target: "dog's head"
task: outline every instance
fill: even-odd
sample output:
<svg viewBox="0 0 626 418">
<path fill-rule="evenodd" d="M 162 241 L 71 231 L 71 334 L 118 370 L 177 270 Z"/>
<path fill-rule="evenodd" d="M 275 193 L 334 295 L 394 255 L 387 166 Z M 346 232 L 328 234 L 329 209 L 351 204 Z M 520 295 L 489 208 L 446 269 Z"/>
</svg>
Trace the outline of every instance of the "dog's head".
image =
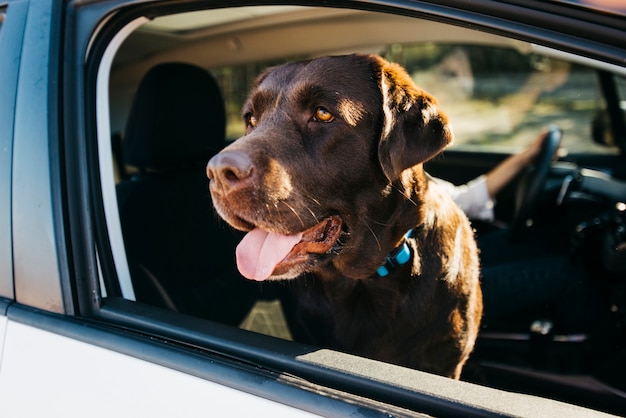
<svg viewBox="0 0 626 418">
<path fill-rule="evenodd" d="M 242 111 L 247 133 L 209 161 L 207 169 L 213 201 L 218 214 L 234 227 L 249 232 L 237 249 L 238 264 L 243 275 L 251 279 L 289 278 L 311 271 L 338 270 L 347 277 L 364 278 L 373 273 L 410 225 L 416 225 L 420 215 L 420 188 L 424 188 L 421 164 L 441 151 L 452 139 L 452 133 L 446 117 L 439 109 L 434 98 L 416 86 L 401 67 L 376 56 L 351 55 L 318 58 L 314 60 L 287 64 L 269 69 L 258 78 Z M 397 208 L 408 206 L 413 206 L 414 215 L 408 216 Z"/>
</svg>

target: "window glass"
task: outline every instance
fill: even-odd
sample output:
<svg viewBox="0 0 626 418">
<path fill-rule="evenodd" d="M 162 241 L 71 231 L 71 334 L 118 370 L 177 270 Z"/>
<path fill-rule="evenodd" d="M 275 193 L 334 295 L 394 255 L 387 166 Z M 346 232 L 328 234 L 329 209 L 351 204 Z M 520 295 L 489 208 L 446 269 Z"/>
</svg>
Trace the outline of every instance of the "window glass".
<svg viewBox="0 0 626 418">
<path fill-rule="evenodd" d="M 483 150 L 500 148 L 509 151 L 521 149 L 535 138 L 537 132 L 551 124 L 556 124 L 564 130 L 563 146 L 570 152 L 597 153 L 616 152 L 616 148 L 610 149 L 593 144 L 589 139 L 592 122 L 603 107 L 596 72 L 589 68 L 558 59 L 509 47 L 469 44 L 440 44 L 429 43 L 413 45 L 392 45 L 383 52 L 386 57 L 405 66 L 418 85 L 435 95 L 451 119 L 455 133 L 455 147 L 475 146 Z"/>
</svg>

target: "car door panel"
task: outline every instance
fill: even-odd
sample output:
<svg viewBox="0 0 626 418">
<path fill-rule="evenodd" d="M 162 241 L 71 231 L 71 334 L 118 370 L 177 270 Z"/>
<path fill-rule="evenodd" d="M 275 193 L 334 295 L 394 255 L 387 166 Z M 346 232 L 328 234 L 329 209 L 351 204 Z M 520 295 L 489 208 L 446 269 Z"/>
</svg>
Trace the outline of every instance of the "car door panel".
<svg viewBox="0 0 626 418">
<path fill-rule="evenodd" d="M 113 416 L 210 416 L 220 414 L 231 416 L 303 416 L 336 414 L 348 414 L 355 411 L 356 406 L 323 397 L 281 382 L 279 376 L 259 369 L 255 371 L 243 363 L 237 364 L 218 357 L 195 353 L 162 340 L 49 314 L 14 304 L 10 309 L 8 317 L 0 317 L 0 336 L 6 328 L 0 376 L 0 392 L 2 400 L 2 417 L 35 416 Z M 275 401 L 278 399 L 288 400 L 291 406 Z"/>
</svg>

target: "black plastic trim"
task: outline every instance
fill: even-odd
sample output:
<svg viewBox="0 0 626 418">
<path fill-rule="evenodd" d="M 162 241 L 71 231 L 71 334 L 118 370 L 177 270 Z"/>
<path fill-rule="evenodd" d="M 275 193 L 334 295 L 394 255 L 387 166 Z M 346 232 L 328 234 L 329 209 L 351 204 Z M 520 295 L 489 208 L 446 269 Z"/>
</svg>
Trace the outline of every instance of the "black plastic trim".
<svg viewBox="0 0 626 418">
<path fill-rule="evenodd" d="M 76 303 L 72 264 L 74 254 L 70 250 L 71 238 L 67 232 L 66 226 L 69 218 L 67 207 L 69 201 L 64 180 L 67 160 L 62 157 L 66 143 L 65 139 L 63 118 L 67 112 L 62 111 L 65 107 L 63 92 L 64 79 L 60 75 L 65 74 L 62 69 L 64 54 L 62 43 L 65 31 L 63 7 L 61 3 L 52 2 L 50 9 L 52 15 L 48 41 L 49 53 L 48 73 L 49 99 L 48 108 L 50 168 L 50 186 L 52 197 L 53 220 L 55 227 L 55 241 L 58 260 L 60 282 L 65 313 L 74 315 Z"/>
<path fill-rule="evenodd" d="M 0 298 L 0 315 L 2 316 L 6 316 L 10 305 L 13 304 L 13 300 L 1 297 Z"/>
<path fill-rule="evenodd" d="M 121 299 L 108 300 L 100 313 L 103 320 L 136 330 L 141 330 L 148 335 L 167 339 L 176 343 L 199 347 L 237 361 L 296 377 L 314 385 L 367 398 L 380 403 L 435 416 L 532 416 L 539 410 L 547 411 L 554 416 L 566 416 L 586 410 L 574 406 L 536 397 L 529 397 L 476 385 L 347 354 L 282 340 L 212 322 L 186 316 Z"/>
<path fill-rule="evenodd" d="M 469 2 L 464 0 L 450 0 L 434 2 L 408 1 L 390 1 L 371 2 L 401 9 L 404 14 L 421 17 L 429 17 L 435 20 L 506 36 L 529 42 L 535 43 L 607 62 L 612 64 L 624 66 L 626 62 L 626 25 L 620 25 L 624 19 L 605 17 L 604 24 L 597 23 L 590 12 L 588 15 L 579 15 L 569 12 L 571 8 L 566 5 L 553 5 L 549 8 L 543 7 L 532 7 L 540 4 L 536 1 L 518 4 L 489 0 L 477 0 Z M 609 19 L 613 24 L 606 24 Z"/>
<path fill-rule="evenodd" d="M 493 414 L 468 405 L 461 404 L 422 393 L 416 390 L 390 385 L 389 382 L 371 379 L 377 374 L 374 370 L 379 363 L 363 359 L 364 374 L 359 376 L 299 360 L 302 356 L 315 352 L 318 348 L 282 340 L 191 317 L 185 317 L 181 327 L 181 315 L 120 299 L 115 299 L 107 302 L 100 313 L 102 318 L 132 329 L 140 329 L 152 335 L 168 338 L 179 343 L 184 343 L 205 348 L 213 352 L 228 356 L 239 361 L 300 377 L 317 385 L 364 396 L 380 402 L 437 416 L 449 414 L 456 414 L 476 416 L 494 416 Z M 413 373 L 420 373 L 406 369 L 405 381 L 411 382 Z"/>
</svg>

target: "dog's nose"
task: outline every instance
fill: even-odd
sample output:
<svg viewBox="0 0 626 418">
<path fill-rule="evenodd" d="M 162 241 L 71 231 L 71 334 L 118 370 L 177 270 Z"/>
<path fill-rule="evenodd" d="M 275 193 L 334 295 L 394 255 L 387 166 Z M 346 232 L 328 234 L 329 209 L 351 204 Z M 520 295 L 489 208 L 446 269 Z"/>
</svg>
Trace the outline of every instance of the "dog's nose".
<svg viewBox="0 0 626 418">
<path fill-rule="evenodd" d="M 210 159 L 207 165 L 207 176 L 215 186 L 225 192 L 246 185 L 252 178 L 254 171 L 254 166 L 250 156 L 246 153 L 239 151 L 222 151 Z"/>
</svg>

